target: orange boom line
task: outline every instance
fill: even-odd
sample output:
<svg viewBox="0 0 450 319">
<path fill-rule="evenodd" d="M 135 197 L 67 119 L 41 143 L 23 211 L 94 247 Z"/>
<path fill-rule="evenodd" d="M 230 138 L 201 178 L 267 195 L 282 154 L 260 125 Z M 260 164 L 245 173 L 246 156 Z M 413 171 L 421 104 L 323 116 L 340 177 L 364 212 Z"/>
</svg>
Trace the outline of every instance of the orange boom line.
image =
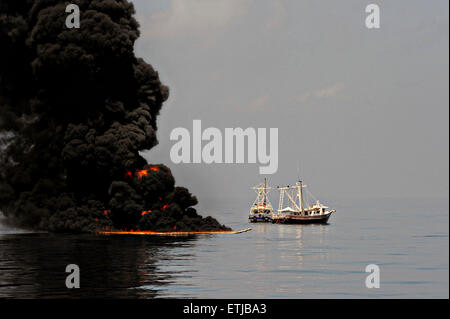
<svg viewBox="0 0 450 319">
<path fill-rule="evenodd" d="M 233 230 L 226 231 L 184 231 L 166 232 L 144 231 L 99 231 L 95 234 L 102 235 L 136 235 L 159 236 L 185 236 L 201 234 L 237 234 L 249 231 L 251 230 L 251 228 L 247 228 L 242 230 L 237 231 Z"/>
</svg>

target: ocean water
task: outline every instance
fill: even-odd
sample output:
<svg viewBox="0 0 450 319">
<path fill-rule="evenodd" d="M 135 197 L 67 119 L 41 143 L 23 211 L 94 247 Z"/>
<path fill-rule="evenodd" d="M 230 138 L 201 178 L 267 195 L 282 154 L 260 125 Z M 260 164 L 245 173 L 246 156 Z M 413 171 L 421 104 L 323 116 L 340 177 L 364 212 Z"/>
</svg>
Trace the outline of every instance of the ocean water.
<svg viewBox="0 0 450 319">
<path fill-rule="evenodd" d="M 235 229 L 253 227 L 252 231 L 236 235 L 224 234 L 171 239 L 131 236 L 63 235 L 27 232 L 0 225 L 0 298 L 216 298 L 449 298 L 449 214 L 448 199 L 434 200 L 385 200 L 335 201 L 330 206 L 337 209 L 327 225 L 295 225 L 247 224 L 248 207 L 227 207 L 207 212 Z M 69 264 L 77 264 L 80 268 L 80 289 L 67 289 L 65 267 Z M 365 281 L 368 274 L 364 270 L 369 263 L 380 267 L 380 288 L 366 289 Z"/>
</svg>

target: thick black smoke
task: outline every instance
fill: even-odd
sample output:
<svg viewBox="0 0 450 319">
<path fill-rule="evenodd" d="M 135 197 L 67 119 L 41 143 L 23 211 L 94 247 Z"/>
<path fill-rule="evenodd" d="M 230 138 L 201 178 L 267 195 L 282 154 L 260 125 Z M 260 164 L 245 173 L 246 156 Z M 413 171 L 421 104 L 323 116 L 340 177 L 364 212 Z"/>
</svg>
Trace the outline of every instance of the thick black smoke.
<svg viewBox="0 0 450 319">
<path fill-rule="evenodd" d="M 65 27 L 67 1 L 49 0 L 0 0 L 0 208 L 10 221 L 20 226 L 55 231 L 93 231 L 101 228 L 161 230 L 201 230 L 226 229 L 213 218 L 201 218 L 192 207 L 198 202 L 184 187 L 175 187 L 175 181 L 169 169 L 163 165 L 149 165 L 139 152 L 150 149 L 157 144 L 156 133 L 156 119 L 163 103 L 168 97 L 169 89 L 160 82 L 157 72 L 152 67 L 134 54 L 134 44 L 139 35 L 138 24 L 134 18 L 134 6 L 126 0 L 85 0 L 71 1 L 79 6 L 81 14 L 81 29 L 69 29 Z"/>
</svg>

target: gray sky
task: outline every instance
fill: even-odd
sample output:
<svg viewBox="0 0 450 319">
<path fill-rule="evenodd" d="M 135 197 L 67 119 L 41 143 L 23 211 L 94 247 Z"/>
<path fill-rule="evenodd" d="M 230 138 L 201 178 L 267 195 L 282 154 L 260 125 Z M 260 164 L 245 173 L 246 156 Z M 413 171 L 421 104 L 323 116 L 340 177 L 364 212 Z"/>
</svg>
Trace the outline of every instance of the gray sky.
<svg viewBox="0 0 450 319">
<path fill-rule="evenodd" d="M 268 177 L 271 185 L 292 184 L 297 180 L 297 167 L 314 195 L 324 202 L 346 198 L 403 197 L 448 197 L 449 151 L 449 100 L 448 1 L 399 1 L 189 0 L 134 0 L 141 29 L 141 36 L 136 45 L 137 53 L 157 69 L 163 82 L 170 86 L 171 96 L 164 106 L 159 121 L 159 145 L 144 156 L 151 162 L 167 164 L 172 170 L 178 185 L 187 186 L 200 200 L 202 208 L 235 198 L 243 202 L 254 200 L 250 187 L 261 180 L 257 164 L 172 164 L 169 153 L 174 142 L 169 140 L 170 131 L 178 126 L 192 130 L 193 119 L 201 119 L 203 128 L 210 127 L 279 127 L 279 168 L 276 174 Z M 371 31 L 365 27 L 365 6 L 370 3 L 379 3 L 381 11 L 381 29 Z M 279 202 L 274 194 L 272 202 Z"/>
</svg>

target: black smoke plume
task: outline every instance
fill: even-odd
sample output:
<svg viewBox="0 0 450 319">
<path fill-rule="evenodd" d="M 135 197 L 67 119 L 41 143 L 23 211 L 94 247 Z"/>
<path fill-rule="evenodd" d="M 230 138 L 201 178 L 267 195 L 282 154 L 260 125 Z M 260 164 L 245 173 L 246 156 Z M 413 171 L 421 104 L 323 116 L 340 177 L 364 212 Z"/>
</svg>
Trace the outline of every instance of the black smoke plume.
<svg viewBox="0 0 450 319">
<path fill-rule="evenodd" d="M 164 101 L 168 98 L 169 89 L 160 82 L 157 72 L 143 60 L 135 56 L 133 48 L 139 32 L 133 5 L 125 0 L 79 0 L 70 2 L 79 5 L 81 16 L 81 28 L 68 29 L 65 25 L 68 1 L 48 0 L 0 0 L 0 209 L 10 222 L 24 227 L 54 231 L 93 231 L 103 228 L 157 230 L 205 230 L 228 229 L 211 217 L 201 218 L 193 207 L 198 201 L 185 187 L 175 187 L 175 181 L 169 169 L 163 165 L 149 165 L 139 152 L 156 146 L 157 117 Z"/>
</svg>

